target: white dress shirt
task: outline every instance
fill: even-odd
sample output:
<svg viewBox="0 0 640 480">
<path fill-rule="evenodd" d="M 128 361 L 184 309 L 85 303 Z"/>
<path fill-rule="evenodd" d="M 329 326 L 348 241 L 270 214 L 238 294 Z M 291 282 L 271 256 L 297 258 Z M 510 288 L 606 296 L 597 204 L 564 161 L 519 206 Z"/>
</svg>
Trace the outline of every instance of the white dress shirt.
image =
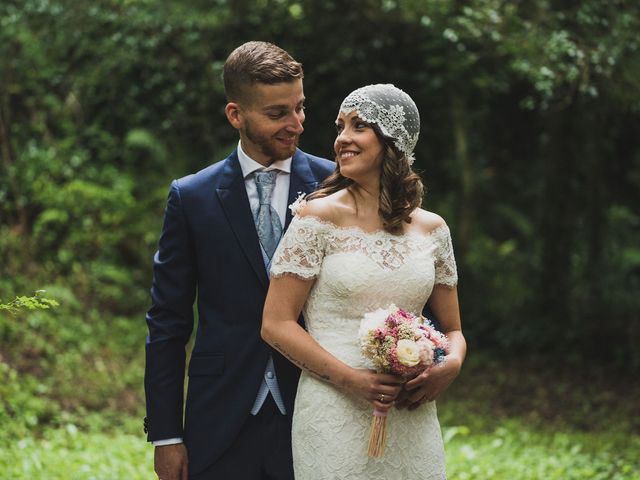
<svg viewBox="0 0 640 480">
<path fill-rule="evenodd" d="M 249 157 L 242 148 L 239 141 L 238 146 L 237 153 L 243 176 L 245 181 L 245 186 L 249 200 L 250 206 L 253 213 L 257 212 L 259 205 L 259 199 L 256 185 L 252 174 L 257 171 L 265 171 L 278 170 L 278 174 L 276 178 L 276 182 L 271 202 L 272 206 L 278 214 L 283 229 L 285 225 L 286 211 L 288 202 L 291 166 L 292 158 L 276 161 L 268 167 L 266 167 Z"/>
<path fill-rule="evenodd" d="M 289 188 L 292 157 L 284 160 L 279 160 L 266 167 L 249 157 L 244 151 L 239 140 L 237 154 L 243 176 L 252 214 L 256 213 L 259 207 L 259 198 L 254 178 L 253 173 L 257 171 L 265 171 L 278 170 L 271 205 L 277 213 L 284 229 L 286 218 L 286 212 L 288 205 Z M 155 446 L 161 446 L 182 443 L 183 438 L 175 437 L 177 438 L 164 439 L 151 442 Z M 270 357 L 265 374 L 265 380 L 270 384 L 274 381 L 273 362 Z"/>
</svg>

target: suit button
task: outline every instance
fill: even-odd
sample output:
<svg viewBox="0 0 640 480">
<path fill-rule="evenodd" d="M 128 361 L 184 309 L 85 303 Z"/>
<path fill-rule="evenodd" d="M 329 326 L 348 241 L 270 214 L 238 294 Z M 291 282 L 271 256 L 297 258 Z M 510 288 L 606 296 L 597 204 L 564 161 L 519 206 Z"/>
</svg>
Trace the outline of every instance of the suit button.
<svg viewBox="0 0 640 480">
<path fill-rule="evenodd" d="M 269 371 L 266 374 L 267 378 L 269 379 L 273 379 L 274 377 L 274 376 L 273 372 Z"/>
</svg>

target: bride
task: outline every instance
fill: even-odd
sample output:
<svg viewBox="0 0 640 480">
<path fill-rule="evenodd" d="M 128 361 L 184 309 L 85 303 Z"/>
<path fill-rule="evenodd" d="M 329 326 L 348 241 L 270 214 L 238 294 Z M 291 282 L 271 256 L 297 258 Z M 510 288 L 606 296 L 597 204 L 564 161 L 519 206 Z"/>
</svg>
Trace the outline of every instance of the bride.
<svg viewBox="0 0 640 480">
<path fill-rule="evenodd" d="M 292 432 L 294 470 L 297 479 L 446 479 L 443 443 L 434 400 L 451 384 L 460 371 L 467 348 L 461 329 L 457 292 L 457 273 L 448 226 L 440 216 L 420 208 L 423 191 L 421 180 L 411 169 L 419 128 L 419 115 L 415 103 L 406 93 L 390 84 L 377 84 L 355 90 L 342 102 L 336 123 L 337 135 L 334 146 L 338 168 L 297 212 L 274 257 L 262 326 L 262 337 L 302 369 L 294 410 Z M 451 344 L 446 361 L 410 380 L 370 370 L 360 350 L 357 334 L 363 314 L 392 304 L 419 314 L 427 301 Z M 382 459 L 366 456 L 373 408 L 388 410 L 386 450 Z M 307 331 L 297 322 L 302 311 Z"/>
</svg>

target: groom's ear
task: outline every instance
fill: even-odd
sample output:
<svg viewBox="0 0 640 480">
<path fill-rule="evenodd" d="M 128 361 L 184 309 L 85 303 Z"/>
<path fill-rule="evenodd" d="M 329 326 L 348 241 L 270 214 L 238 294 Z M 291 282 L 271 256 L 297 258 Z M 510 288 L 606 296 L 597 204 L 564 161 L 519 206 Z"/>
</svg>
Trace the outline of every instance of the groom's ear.
<svg viewBox="0 0 640 480">
<path fill-rule="evenodd" d="M 240 129 L 242 125 L 242 115 L 238 103 L 233 102 L 229 102 L 225 107 L 225 114 L 230 124 L 236 129 Z"/>
</svg>

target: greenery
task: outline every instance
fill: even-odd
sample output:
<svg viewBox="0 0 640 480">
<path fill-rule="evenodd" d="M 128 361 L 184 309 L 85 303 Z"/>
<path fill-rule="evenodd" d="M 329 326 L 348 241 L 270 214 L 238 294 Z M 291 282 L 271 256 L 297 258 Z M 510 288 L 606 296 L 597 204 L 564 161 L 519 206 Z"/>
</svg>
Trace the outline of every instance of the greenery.
<svg viewBox="0 0 640 480">
<path fill-rule="evenodd" d="M 59 306 L 59 303 L 55 300 L 46 298 L 41 295 L 45 293 L 44 289 L 35 292 L 35 294 L 29 297 L 25 296 L 21 296 L 17 297 L 12 301 L 8 303 L 0 303 L 0 311 L 4 310 L 14 314 L 18 312 L 22 309 L 36 310 L 37 309 L 48 309 Z"/>
<path fill-rule="evenodd" d="M 108 432 L 109 433 L 94 432 L 90 433 L 79 431 L 72 423 L 64 428 L 56 430 L 49 430 L 40 438 L 27 437 L 4 445 L 0 455 L 1 479 L 56 480 L 146 480 L 153 477 L 153 449 L 140 440 L 140 436 L 130 433 Z"/>
<path fill-rule="evenodd" d="M 633 375 L 612 377 L 608 368 L 596 365 L 586 368 L 565 362 L 558 364 L 547 358 L 527 358 L 508 362 L 479 355 L 466 363 L 462 375 L 438 403 L 439 415 L 445 436 L 448 470 L 452 479 L 620 479 L 640 479 L 640 425 L 639 406 L 629 399 L 640 394 L 640 387 L 632 382 Z"/>
<path fill-rule="evenodd" d="M 451 480 L 482 479 L 509 480 L 572 480 L 577 479 L 640 480 L 640 406 L 629 400 L 640 395 L 640 386 L 629 378 L 611 379 L 606 369 L 599 367 L 583 374 L 591 379 L 587 383 L 567 364 L 538 373 L 548 360 L 530 360 L 508 365 L 487 357 L 470 357 L 459 380 L 437 404 L 446 445 L 448 472 Z M 150 478 L 153 451 L 140 437 L 140 420 L 113 411 L 108 415 L 91 414 L 61 419 L 57 428 L 34 429 L 32 433 L 3 435 L 0 439 L 0 478 L 95 480 L 127 479 L 132 480 Z M 3 420 L 3 425 L 10 425 L 18 420 Z"/>
<path fill-rule="evenodd" d="M 487 433 L 472 432 L 464 427 L 444 428 L 449 479 L 454 480 L 479 479 L 512 480 L 530 480 L 534 479 L 565 480 L 583 479 L 596 480 L 638 480 L 638 453 L 639 444 L 637 437 L 630 444 L 618 433 L 607 436 L 600 434 L 544 433 L 536 432 L 516 420 Z M 114 479 L 143 480 L 150 478 L 153 461 L 153 450 L 139 441 L 139 436 L 129 433 L 91 433 L 79 432 L 72 426 L 62 429 L 47 432 L 43 439 L 27 438 L 7 445 L 0 454 L 0 464 L 5 478 L 28 478 L 32 480 L 108 480 Z"/>
<path fill-rule="evenodd" d="M 450 403 L 441 402 L 452 478 L 638 478 L 638 412 L 625 402 L 631 376 L 640 372 L 640 245 L 640 146 L 636 139 L 640 121 L 640 3 L 627 0 L 522 0 L 363 0 L 353 5 L 333 0 L 186 0 L 178 3 L 155 0 L 5 0 L 0 3 L 0 421 L 0 474 L 13 478 L 68 478 L 71 471 L 80 478 L 148 478 L 150 453 L 141 436 L 143 352 L 152 256 L 156 246 L 169 182 L 225 157 L 238 140 L 223 114 L 224 97 L 219 75 L 225 58 L 234 47 L 252 38 L 275 41 L 304 63 L 307 117 L 301 148 L 331 158 L 336 108 L 348 92 L 367 83 L 392 82 L 411 94 L 421 111 L 423 129 L 416 154 L 427 188 L 425 207 L 444 216 L 452 230 L 460 276 L 461 310 L 474 373 L 457 381 Z"/>
<path fill-rule="evenodd" d="M 637 438 L 629 446 L 619 434 L 608 436 L 601 434 L 581 434 L 562 432 L 535 432 L 518 422 L 512 422 L 489 433 L 472 434 L 466 429 L 445 429 L 445 435 L 454 436 L 447 444 L 447 459 L 449 476 L 453 480 L 480 479 L 522 480 L 541 479 L 574 480 L 578 479 L 603 480 L 635 480 L 639 479 L 637 450 L 640 445 Z"/>
</svg>

